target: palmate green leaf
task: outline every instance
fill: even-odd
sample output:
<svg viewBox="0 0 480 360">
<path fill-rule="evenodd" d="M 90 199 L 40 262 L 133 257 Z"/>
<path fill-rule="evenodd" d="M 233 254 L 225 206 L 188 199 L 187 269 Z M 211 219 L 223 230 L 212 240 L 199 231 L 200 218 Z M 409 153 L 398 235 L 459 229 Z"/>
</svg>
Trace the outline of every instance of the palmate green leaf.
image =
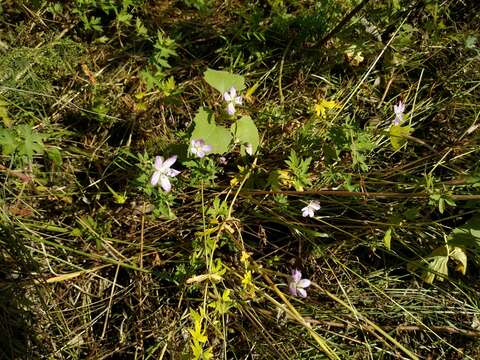
<svg viewBox="0 0 480 360">
<path fill-rule="evenodd" d="M 389 132 L 390 140 L 392 146 L 395 151 L 400 149 L 407 141 L 407 137 L 413 132 L 413 128 L 410 126 L 391 125 Z"/>
<path fill-rule="evenodd" d="M 33 155 L 39 154 L 43 154 L 44 149 L 43 140 L 43 136 L 37 132 L 33 132 L 30 125 L 25 124 L 17 127 L 17 132 L 19 136 L 24 141 L 21 141 L 18 147 L 18 151 L 21 156 L 26 156 L 30 161 L 33 157 Z"/>
<path fill-rule="evenodd" d="M 16 149 L 18 145 L 18 141 L 16 135 L 12 129 L 3 128 L 1 129 L 0 130 L 0 145 L 2 150 L 2 154 L 6 156 L 7 156 L 13 153 Z"/>
<path fill-rule="evenodd" d="M 252 148 L 252 154 L 255 154 L 259 145 L 260 140 L 258 131 L 256 126 L 252 119 L 248 116 L 244 116 L 231 125 L 231 131 L 234 137 L 234 141 L 240 143 L 241 145 L 240 151 L 241 155 L 245 155 L 245 148 L 246 144 L 251 144 Z"/>
<path fill-rule="evenodd" d="M 245 88 L 245 80 L 243 76 L 235 74 L 225 71 L 220 71 L 211 69 L 207 69 L 204 74 L 204 78 L 207 83 L 216 89 L 222 94 L 230 90 L 231 87 L 233 87 L 239 92 Z"/>
<path fill-rule="evenodd" d="M 194 140 L 203 139 L 205 143 L 212 146 L 212 151 L 209 153 L 222 154 L 228 151 L 232 138 L 230 131 L 224 127 L 216 125 L 213 114 L 207 112 L 204 108 L 200 108 L 195 117 L 194 120 L 195 127 L 192 133 L 190 141 Z"/>
</svg>

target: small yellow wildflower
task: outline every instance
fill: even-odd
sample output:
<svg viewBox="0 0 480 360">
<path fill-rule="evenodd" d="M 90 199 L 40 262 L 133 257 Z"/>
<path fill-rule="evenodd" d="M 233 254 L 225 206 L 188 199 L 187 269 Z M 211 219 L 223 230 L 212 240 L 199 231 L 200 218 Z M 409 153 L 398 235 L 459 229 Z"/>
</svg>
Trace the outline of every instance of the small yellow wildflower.
<svg viewBox="0 0 480 360">
<path fill-rule="evenodd" d="M 340 106 L 339 105 L 336 101 L 332 100 L 328 100 L 322 99 L 316 104 L 315 104 L 314 108 L 316 115 L 322 118 L 325 118 L 327 110 L 330 110 Z"/>
</svg>

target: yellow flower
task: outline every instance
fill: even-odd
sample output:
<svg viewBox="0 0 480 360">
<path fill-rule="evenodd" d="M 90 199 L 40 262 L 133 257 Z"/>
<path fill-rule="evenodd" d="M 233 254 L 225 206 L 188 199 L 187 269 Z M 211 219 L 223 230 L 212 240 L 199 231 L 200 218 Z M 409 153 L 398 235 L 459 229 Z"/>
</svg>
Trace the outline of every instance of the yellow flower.
<svg viewBox="0 0 480 360">
<path fill-rule="evenodd" d="M 316 115 L 322 118 L 326 118 L 326 110 L 330 110 L 340 106 L 339 105 L 336 101 L 332 100 L 328 100 L 322 99 L 316 104 L 315 104 L 314 108 Z"/>
</svg>

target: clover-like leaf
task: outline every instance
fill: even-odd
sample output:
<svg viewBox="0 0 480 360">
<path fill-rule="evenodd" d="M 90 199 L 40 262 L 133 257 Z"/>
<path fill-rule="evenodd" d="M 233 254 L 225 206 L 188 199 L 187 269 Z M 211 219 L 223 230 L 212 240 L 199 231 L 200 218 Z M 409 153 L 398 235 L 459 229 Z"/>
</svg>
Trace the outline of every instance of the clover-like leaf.
<svg viewBox="0 0 480 360">
<path fill-rule="evenodd" d="M 251 148 L 251 153 L 254 154 L 258 148 L 260 139 L 258 131 L 256 126 L 252 119 L 248 116 L 244 116 L 231 125 L 231 131 L 234 137 L 234 141 L 240 143 L 241 147 L 240 151 L 242 155 L 245 155 L 247 143 Z"/>
<path fill-rule="evenodd" d="M 466 274 L 467 262 L 467 256 L 464 248 L 458 247 L 454 247 L 450 250 L 449 257 L 452 259 L 457 263 L 456 271 L 457 271 L 461 272 L 464 276 Z"/>
<path fill-rule="evenodd" d="M 245 88 L 245 80 L 243 76 L 235 74 L 225 71 L 220 71 L 211 69 L 207 69 L 204 74 L 204 78 L 207 83 L 217 90 L 222 94 L 228 91 L 233 87 L 239 92 Z"/>
<path fill-rule="evenodd" d="M 232 138 L 230 131 L 226 128 L 218 125 L 216 125 L 213 114 L 208 112 L 204 108 L 200 108 L 195 117 L 194 120 L 195 127 L 192 133 L 190 141 L 194 140 L 201 139 L 208 145 L 212 146 L 212 150 L 208 153 L 222 154 L 228 151 Z"/>
<path fill-rule="evenodd" d="M 467 257 L 464 247 L 452 246 L 446 244 L 439 247 L 432 251 L 430 255 L 424 259 L 411 263 L 409 266 L 412 271 L 416 270 L 419 267 L 424 266 L 423 280 L 427 283 L 432 283 L 436 277 L 442 282 L 448 275 L 448 260 L 454 260 L 457 265 L 456 270 L 464 274 L 466 273 L 467 263 Z"/>
</svg>

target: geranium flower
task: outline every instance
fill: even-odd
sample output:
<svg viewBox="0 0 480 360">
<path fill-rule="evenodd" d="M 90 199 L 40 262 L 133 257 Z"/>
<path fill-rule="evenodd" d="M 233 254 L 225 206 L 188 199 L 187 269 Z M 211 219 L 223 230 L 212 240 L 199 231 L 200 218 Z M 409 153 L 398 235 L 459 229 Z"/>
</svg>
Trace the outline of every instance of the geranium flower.
<svg viewBox="0 0 480 360">
<path fill-rule="evenodd" d="M 309 287 L 311 285 L 311 281 L 308 279 L 302 279 L 302 273 L 297 269 L 296 269 L 292 271 L 292 277 L 290 282 L 289 283 L 289 290 L 291 294 L 291 295 L 296 296 L 298 295 L 304 298 L 306 298 L 307 294 L 305 288 Z"/>
<path fill-rule="evenodd" d="M 199 157 L 199 158 L 203 158 L 206 154 L 212 150 L 212 146 L 205 143 L 206 142 L 202 139 L 195 139 L 191 141 L 191 147 L 190 149 L 191 153 Z"/>
<path fill-rule="evenodd" d="M 393 122 L 394 125 L 399 125 L 402 121 L 403 123 L 403 113 L 405 109 L 405 106 L 401 99 L 396 106 L 395 104 L 394 107 L 395 118 Z"/>
<path fill-rule="evenodd" d="M 232 86 L 229 91 L 230 92 L 225 92 L 223 95 L 224 99 L 227 103 L 227 111 L 229 115 L 234 115 L 235 111 L 235 104 L 241 105 L 242 103 L 242 98 L 241 96 L 237 96 L 236 89 Z"/>
<path fill-rule="evenodd" d="M 171 189 L 171 184 L 169 178 L 177 176 L 181 172 L 170 168 L 176 162 L 177 156 L 175 155 L 165 160 L 162 156 L 156 156 L 154 165 L 155 171 L 152 176 L 151 181 L 151 185 L 155 186 L 159 183 L 165 192 L 169 192 Z"/>
<path fill-rule="evenodd" d="M 305 217 L 314 217 L 314 212 L 320 209 L 320 203 L 317 201 L 310 201 L 308 205 L 306 207 L 302 208 L 302 216 Z"/>
</svg>

